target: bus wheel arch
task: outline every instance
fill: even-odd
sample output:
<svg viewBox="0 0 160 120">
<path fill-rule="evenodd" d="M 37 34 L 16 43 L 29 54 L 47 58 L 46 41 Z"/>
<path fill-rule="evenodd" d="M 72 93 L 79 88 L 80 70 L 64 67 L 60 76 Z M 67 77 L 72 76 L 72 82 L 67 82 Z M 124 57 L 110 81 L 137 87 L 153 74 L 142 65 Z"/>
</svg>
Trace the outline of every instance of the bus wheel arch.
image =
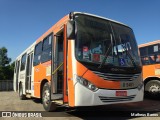
<svg viewBox="0 0 160 120">
<path fill-rule="evenodd" d="M 19 97 L 21 100 L 25 100 L 26 98 L 26 97 L 23 93 L 23 85 L 21 81 L 19 84 Z"/>
<path fill-rule="evenodd" d="M 156 77 L 150 77 L 144 80 L 145 91 L 145 95 L 148 97 L 155 98 L 159 98 L 160 96 L 160 78 Z"/>
</svg>

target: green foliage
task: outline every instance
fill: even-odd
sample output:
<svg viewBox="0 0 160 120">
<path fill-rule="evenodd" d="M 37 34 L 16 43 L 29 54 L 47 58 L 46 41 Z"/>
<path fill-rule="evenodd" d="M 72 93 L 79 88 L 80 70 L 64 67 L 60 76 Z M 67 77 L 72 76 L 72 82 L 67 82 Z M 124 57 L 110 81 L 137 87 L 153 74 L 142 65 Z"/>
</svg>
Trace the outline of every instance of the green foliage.
<svg viewBox="0 0 160 120">
<path fill-rule="evenodd" d="M 6 48 L 5 47 L 1 47 L 3 48 L 0 48 L 0 80 L 12 80 L 13 79 L 14 67 L 14 62 L 10 64 L 9 63 L 11 62 L 11 58 L 8 58 L 7 53 L 8 52 Z"/>
<path fill-rule="evenodd" d="M 3 47 L 1 48 L 0 49 L 0 66 L 3 67 L 7 65 L 11 62 L 11 58 L 8 58 L 7 55 L 8 50 L 4 47 Z"/>
</svg>

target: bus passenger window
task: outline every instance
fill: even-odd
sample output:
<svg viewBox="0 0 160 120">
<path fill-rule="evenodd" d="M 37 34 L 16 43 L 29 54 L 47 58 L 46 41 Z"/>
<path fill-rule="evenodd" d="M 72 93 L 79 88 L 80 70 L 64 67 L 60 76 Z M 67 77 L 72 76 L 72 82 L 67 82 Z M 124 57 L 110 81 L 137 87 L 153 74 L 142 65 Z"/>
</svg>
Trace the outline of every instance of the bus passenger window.
<svg viewBox="0 0 160 120">
<path fill-rule="evenodd" d="M 42 49 L 42 42 L 38 43 L 35 47 L 34 57 L 34 61 L 33 65 L 35 66 L 39 64 L 40 62 Z"/>
<path fill-rule="evenodd" d="M 22 57 L 21 62 L 21 66 L 20 70 L 23 71 L 25 69 L 26 59 L 26 52 Z"/>
<path fill-rule="evenodd" d="M 51 60 L 51 56 L 52 54 L 51 49 L 52 51 L 51 47 L 52 43 L 52 36 L 51 35 L 49 36 L 43 40 L 43 47 L 42 45 L 43 53 L 42 51 L 41 61 L 42 63 L 47 61 Z"/>
<path fill-rule="evenodd" d="M 155 54 L 154 57 L 155 63 L 160 63 L 160 55 L 159 54 Z"/>
<path fill-rule="evenodd" d="M 149 58 L 150 64 L 154 64 L 155 62 L 154 58 L 152 57 L 154 56 L 149 56 Z"/>
</svg>

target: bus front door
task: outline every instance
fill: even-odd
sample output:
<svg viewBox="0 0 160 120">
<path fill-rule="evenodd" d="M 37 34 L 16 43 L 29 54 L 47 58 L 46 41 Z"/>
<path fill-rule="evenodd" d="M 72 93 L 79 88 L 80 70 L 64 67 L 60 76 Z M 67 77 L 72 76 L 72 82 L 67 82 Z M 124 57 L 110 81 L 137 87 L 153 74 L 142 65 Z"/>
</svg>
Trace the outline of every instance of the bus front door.
<svg viewBox="0 0 160 120">
<path fill-rule="evenodd" d="M 68 101 L 67 86 L 67 66 L 66 68 L 67 57 L 66 52 L 67 54 L 67 48 L 66 31 L 66 26 L 64 26 L 64 29 L 63 29 L 55 35 L 54 36 L 53 44 L 54 48 L 52 48 L 52 78 L 51 85 L 52 83 L 51 92 L 54 94 L 51 94 L 51 99 L 54 100 L 62 100 L 64 104 L 65 103 L 69 102 Z"/>
</svg>

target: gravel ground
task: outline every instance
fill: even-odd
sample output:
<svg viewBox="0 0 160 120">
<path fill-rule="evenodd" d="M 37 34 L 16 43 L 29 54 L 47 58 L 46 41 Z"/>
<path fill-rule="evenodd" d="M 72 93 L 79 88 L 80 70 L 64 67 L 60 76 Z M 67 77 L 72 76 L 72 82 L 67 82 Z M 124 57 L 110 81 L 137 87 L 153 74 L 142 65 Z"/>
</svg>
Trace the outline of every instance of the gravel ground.
<svg viewBox="0 0 160 120">
<path fill-rule="evenodd" d="M 18 96 L 18 93 L 11 91 L 9 92 L 0 92 L 0 110 L 0 114 L 2 114 L 1 112 L 9 112 L 11 111 L 13 115 L 13 112 L 24 113 L 28 115 L 28 113 L 33 112 L 37 112 L 41 114 L 42 114 L 43 118 L 37 117 L 39 118 L 34 117 L 30 118 L 22 118 L 18 117 L 12 118 L 8 118 L 0 117 L 0 120 L 4 120 L 8 119 L 17 120 L 21 119 L 26 120 L 24 119 L 41 120 L 47 120 L 51 119 L 62 120 L 60 119 L 69 120 L 90 119 L 104 119 L 109 118 L 121 120 L 128 119 L 145 120 L 149 120 L 154 118 L 154 120 L 160 120 L 160 117 L 143 117 L 142 116 L 150 114 L 154 115 L 158 115 L 160 116 L 160 100 L 155 100 L 147 99 L 145 98 L 143 102 L 133 103 L 122 104 L 94 107 L 80 108 L 76 109 L 72 109 L 60 106 L 56 112 L 45 112 L 41 103 L 39 99 L 34 99 L 20 100 Z M 131 113 L 132 113 L 138 116 L 132 118 Z M 45 116 L 53 116 L 51 117 L 44 117 Z M 124 116 L 124 117 L 121 116 L 125 115 Z"/>
</svg>

